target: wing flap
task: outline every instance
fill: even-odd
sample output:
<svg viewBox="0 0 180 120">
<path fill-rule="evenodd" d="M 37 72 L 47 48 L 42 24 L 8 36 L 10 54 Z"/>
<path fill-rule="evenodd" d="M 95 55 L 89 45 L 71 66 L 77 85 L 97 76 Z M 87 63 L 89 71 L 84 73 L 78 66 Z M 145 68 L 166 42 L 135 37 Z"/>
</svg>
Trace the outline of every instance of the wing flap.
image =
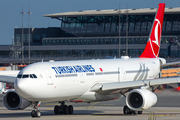
<svg viewBox="0 0 180 120">
<path fill-rule="evenodd" d="M 145 85 L 144 84 L 144 82 L 142 81 L 134 81 L 130 82 L 120 82 L 113 84 L 115 83 L 107 83 L 103 84 L 102 91 L 105 91 L 110 89 L 113 90 L 121 89 L 128 88 L 135 88 L 141 86 Z"/>
<path fill-rule="evenodd" d="M 150 82 L 150 86 L 158 85 L 165 84 L 179 83 L 180 81 L 180 77 L 175 77 L 173 78 L 162 78 L 150 80 L 146 80 L 144 81 L 149 81 Z"/>
</svg>

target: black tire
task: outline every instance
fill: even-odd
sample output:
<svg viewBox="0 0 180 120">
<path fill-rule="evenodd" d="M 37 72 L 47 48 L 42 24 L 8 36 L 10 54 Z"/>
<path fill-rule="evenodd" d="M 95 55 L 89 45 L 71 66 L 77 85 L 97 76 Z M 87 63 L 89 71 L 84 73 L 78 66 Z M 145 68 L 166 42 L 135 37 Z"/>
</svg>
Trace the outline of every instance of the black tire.
<svg viewBox="0 0 180 120">
<path fill-rule="evenodd" d="M 31 113 L 31 115 L 33 118 L 36 117 L 36 113 L 34 109 Z"/>
<path fill-rule="evenodd" d="M 138 111 L 138 114 L 142 114 L 142 111 Z"/>
<path fill-rule="evenodd" d="M 36 117 L 40 118 L 41 117 L 41 113 L 38 109 L 36 112 Z"/>
<path fill-rule="evenodd" d="M 59 108 L 59 113 L 62 114 L 63 114 L 63 110 L 61 104 Z"/>
<path fill-rule="evenodd" d="M 123 111 L 125 115 L 130 114 L 130 109 L 126 106 L 124 106 Z"/>
<path fill-rule="evenodd" d="M 54 108 L 54 113 L 55 115 L 60 114 L 60 107 L 56 105 Z"/>
<path fill-rule="evenodd" d="M 137 113 L 137 112 L 132 110 L 132 112 L 131 110 L 132 114 L 136 115 Z"/>
<path fill-rule="evenodd" d="M 68 114 L 69 110 L 67 105 L 64 105 L 63 108 L 63 112 L 64 114 Z"/>
<path fill-rule="evenodd" d="M 73 106 L 71 105 L 70 104 L 68 108 L 69 110 L 69 114 L 73 114 L 73 113 L 74 109 L 73 111 Z"/>
</svg>

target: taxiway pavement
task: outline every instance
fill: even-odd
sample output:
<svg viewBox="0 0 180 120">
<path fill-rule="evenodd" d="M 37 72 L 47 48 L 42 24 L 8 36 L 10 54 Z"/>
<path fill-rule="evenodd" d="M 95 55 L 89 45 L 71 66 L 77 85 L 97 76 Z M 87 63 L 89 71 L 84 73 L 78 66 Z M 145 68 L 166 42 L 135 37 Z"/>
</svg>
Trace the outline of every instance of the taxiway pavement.
<svg viewBox="0 0 180 120">
<path fill-rule="evenodd" d="M 72 115 L 54 115 L 53 109 L 54 107 L 57 103 L 42 103 L 39 109 L 41 111 L 42 115 L 40 119 L 46 119 L 57 120 L 55 119 L 62 120 L 80 120 L 78 119 L 87 120 L 97 119 L 110 120 L 118 120 L 116 119 L 125 120 L 131 120 L 129 119 L 138 120 L 146 120 L 153 117 L 153 116 L 156 117 L 156 120 L 165 120 L 163 119 L 170 120 L 179 120 L 180 116 L 180 92 L 176 92 L 171 90 L 165 90 L 163 91 L 157 91 L 155 92 L 158 97 L 158 101 L 156 105 L 153 107 L 147 110 L 143 111 L 143 115 L 123 115 L 123 107 L 125 104 L 125 100 L 124 98 L 114 101 L 99 102 L 87 103 L 70 103 L 68 102 L 65 104 L 70 105 L 70 104 L 74 106 L 74 114 Z M 32 110 L 32 106 L 27 108 L 28 109 L 16 111 L 18 110 L 13 111 L 7 110 L 3 105 L 2 100 L 2 96 L 0 96 L 0 120 L 9 120 L 14 119 L 12 120 L 21 119 L 25 120 L 23 119 L 29 120 L 27 119 L 32 119 L 30 114 Z"/>
</svg>

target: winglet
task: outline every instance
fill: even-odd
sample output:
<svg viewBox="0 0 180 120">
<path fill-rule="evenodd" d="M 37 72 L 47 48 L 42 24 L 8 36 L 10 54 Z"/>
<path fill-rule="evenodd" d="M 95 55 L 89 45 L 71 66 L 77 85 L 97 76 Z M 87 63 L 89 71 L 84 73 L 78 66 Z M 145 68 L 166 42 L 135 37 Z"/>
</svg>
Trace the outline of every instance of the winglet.
<svg viewBox="0 0 180 120">
<path fill-rule="evenodd" d="M 165 7 L 165 3 L 161 3 L 160 2 L 159 7 L 156 14 L 153 24 L 148 40 L 148 41 L 144 50 L 140 57 L 141 58 L 154 58 L 159 57 L 160 44 L 162 31 L 163 24 L 164 14 Z"/>
</svg>

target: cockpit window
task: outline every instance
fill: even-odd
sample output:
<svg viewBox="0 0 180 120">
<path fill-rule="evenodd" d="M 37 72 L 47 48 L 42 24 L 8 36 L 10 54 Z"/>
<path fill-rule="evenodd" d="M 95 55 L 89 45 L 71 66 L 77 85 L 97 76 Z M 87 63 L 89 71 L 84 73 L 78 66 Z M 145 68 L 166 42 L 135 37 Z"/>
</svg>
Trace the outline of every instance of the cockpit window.
<svg viewBox="0 0 180 120">
<path fill-rule="evenodd" d="M 23 77 L 22 76 L 22 74 L 20 74 L 16 77 L 19 78 Z"/>
<path fill-rule="evenodd" d="M 34 74 L 23 74 L 25 75 L 20 74 L 16 77 L 19 78 L 30 78 L 28 77 L 32 78 L 36 78 L 38 77 Z"/>
<path fill-rule="evenodd" d="M 32 74 L 30 74 L 30 78 L 34 78 Z"/>
<path fill-rule="evenodd" d="M 26 75 L 26 74 L 21 77 L 23 78 L 29 78 L 29 75 Z"/>
<path fill-rule="evenodd" d="M 38 77 L 34 74 L 32 74 L 34 78 L 36 78 Z"/>
</svg>

